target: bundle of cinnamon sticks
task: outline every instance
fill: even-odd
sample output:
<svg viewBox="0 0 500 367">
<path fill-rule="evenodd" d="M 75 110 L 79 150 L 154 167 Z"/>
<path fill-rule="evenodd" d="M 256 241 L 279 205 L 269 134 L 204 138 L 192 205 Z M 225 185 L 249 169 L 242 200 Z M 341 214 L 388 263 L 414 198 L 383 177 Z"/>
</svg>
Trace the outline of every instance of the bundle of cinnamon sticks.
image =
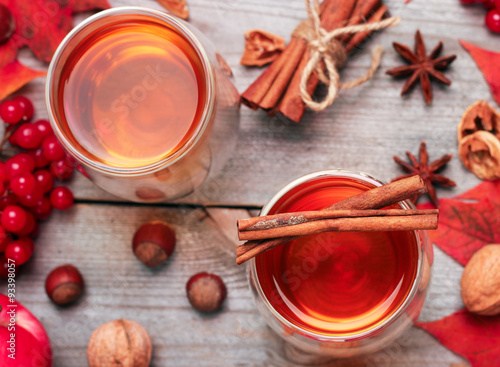
<svg viewBox="0 0 500 367">
<path fill-rule="evenodd" d="M 303 115 L 306 107 L 300 95 L 300 82 L 302 74 L 309 60 L 308 44 L 306 40 L 293 33 L 291 40 L 283 52 L 248 88 L 241 96 L 242 103 L 253 109 L 262 108 L 272 115 L 279 113 L 298 123 Z M 328 32 L 341 27 L 366 23 L 373 23 L 382 20 L 387 13 L 387 7 L 381 3 L 381 0 L 324 0 L 320 5 L 320 11 L 321 27 Z M 350 35 L 343 35 L 339 40 L 345 48 L 346 53 L 350 53 L 370 35 L 370 30 Z M 307 91 L 310 95 L 316 90 L 319 80 L 317 75 L 313 73 L 307 84 Z"/>
<path fill-rule="evenodd" d="M 240 220 L 237 222 L 239 239 L 249 241 L 237 247 L 237 263 L 240 264 L 261 253 L 300 237 L 308 235 L 331 231 L 391 231 L 436 229 L 438 224 L 438 209 L 425 210 L 381 209 L 426 192 L 428 188 L 419 176 L 414 176 L 379 187 L 341 201 L 323 210 L 292 213 L 284 213 Z"/>
</svg>

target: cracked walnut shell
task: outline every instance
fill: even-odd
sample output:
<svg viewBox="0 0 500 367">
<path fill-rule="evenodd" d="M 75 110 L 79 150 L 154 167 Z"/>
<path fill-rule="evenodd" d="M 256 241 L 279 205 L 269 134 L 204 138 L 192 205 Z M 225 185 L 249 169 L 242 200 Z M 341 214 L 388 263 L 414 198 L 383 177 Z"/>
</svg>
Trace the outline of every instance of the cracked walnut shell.
<svg viewBox="0 0 500 367">
<path fill-rule="evenodd" d="M 466 110 L 458 127 L 458 135 L 459 147 L 458 145 L 459 156 L 465 167 L 472 171 L 479 179 L 494 180 L 500 178 L 500 114 L 485 101 L 477 101 Z"/>
<path fill-rule="evenodd" d="M 500 313 L 500 244 L 490 244 L 482 248 L 475 253 L 466 266 L 463 273 L 461 281 L 461 290 L 463 302 L 468 310 L 475 313 L 488 316 L 495 315 Z"/>
<path fill-rule="evenodd" d="M 104 324 L 97 328 L 91 335 L 87 351 L 89 367 L 147 367 L 150 365 L 152 353 L 152 344 L 148 333 L 140 324 L 134 321 L 123 319 L 119 319 Z"/>
</svg>

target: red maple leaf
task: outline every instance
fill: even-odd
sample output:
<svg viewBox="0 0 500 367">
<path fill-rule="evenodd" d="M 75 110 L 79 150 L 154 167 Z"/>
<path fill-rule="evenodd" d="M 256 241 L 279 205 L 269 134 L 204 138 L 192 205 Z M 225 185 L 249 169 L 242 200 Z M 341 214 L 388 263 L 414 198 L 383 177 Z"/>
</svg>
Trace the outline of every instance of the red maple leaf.
<svg viewBox="0 0 500 367">
<path fill-rule="evenodd" d="M 57 47 L 64 37 L 72 28 L 73 24 L 71 16 L 74 12 L 95 9 L 106 9 L 110 7 L 107 0 L 31 0 L 27 1 L 17 0 L 0 0 L 0 4 L 6 6 L 11 12 L 15 18 L 16 28 L 14 33 L 8 41 L 4 44 L 0 45 L 0 69 L 14 60 L 17 54 L 17 50 L 24 46 L 28 46 L 39 59 L 46 62 L 50 61 Z"/>
<path fill-rule="evenodd" d="M 500 181 L 485 181 L 461 195 L 448 199 L 439 199 L 440 214 L 438 230 L 429 232 L 433 243 L 455 259 L 462 265 L 466 265 L 469 260 L 475 252 L 484 246 L 491 243 L 500 243 Z M 425 204 L 417 206 L 421 208 L 429 208 L 433 204 Z"/>
<path fill-rule="evenodd" d="M 15 60 L 8 64 L 0 70 L 0 84 L 3 88 L 0 88 L 0 100 L 4 99 L 4 98 L 32 80 L 38 77 L 45 76 L 47 72 L 43 71 L 34 70 L 21 64 L 19 61 Z"/>
<path fill-rule="evenodd" d="M 467 42 L 460 40 L 461 45 L 467 50 L 482 72 L 484 77 L 489 85 L 493 95 L 498 104 L 500 104 L 500 53 L 492 52 L 494 51 L 485 50 Z"/>
<path fill-rule="evenodd" d="M 416 326 L 420 327 L 430 333 L 446 347 L 469 360 L 473 367 L 500 366 L 500 316 L 484 316 L 473 314 L 464 309 L 442 319 L 436 321 L 425 323 L 416 323 Z"/>
</svg>

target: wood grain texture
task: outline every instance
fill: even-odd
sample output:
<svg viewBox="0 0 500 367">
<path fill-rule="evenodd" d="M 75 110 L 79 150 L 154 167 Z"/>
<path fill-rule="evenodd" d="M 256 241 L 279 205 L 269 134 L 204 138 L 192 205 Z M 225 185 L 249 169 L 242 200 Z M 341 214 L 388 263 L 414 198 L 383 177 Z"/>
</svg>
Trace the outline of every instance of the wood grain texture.
<svg viewBox="0 0 500 367">
<path fill-rule="evenodd" d="M 307 113 L 300 124 L 283 121 L 242 107 L 237 147 L 223 172 L 195 195 L 182 199 L 179 203 L 219 206 L 207 210 L 189 205 L 165 206 L 143 206 L 120 202 L 78 174 L 69 184 L 80 201 L 70 212 L 54 214 L 43 226 L 34 257 L 17 278 L 17 296 L 41 319 L 53 341 L 56 367 L 86 366 L 86 345 L 92 331 L 106 321 L 123 317 L 139 321 L 151 334 L 154 345 L 153 366 L 444 366 L 464 362 L 421 330 L 414 328 L 387 349 L 372 356 L 342 361 L 331 361 L 306 355 L 288 346 L 268 328 L 256 309 L 246 279 L 245 268 L 236 266 L 229 222 L 252 207 L 254 214 L 277 190 L 296 177 L 318 170 L 341 168 L 366 171 L 386 181 L 401 174 L 391 155 L 403 156 L 406 150 L 416 153 L 421 140 L 427 141 L 431 160 L 449 152 L 455 156 L 444 173 L 459 184 L 454 190 L 438 190 L 438 196 L 445 197 L 463 192 L 480 182 L 460 164 L 457 155 L 456 128 L 465 109 L 479 98 L 494 102 L 480 72 L 470 57 L 459 45 L 458 38 L 492 49 L 498 49 L 498 37 L 490 34 L 483 25 L 484 11 L 479 7 L 464 8 L 457 0 L 414 0 L 406 6 L 403 0 L 385 1 L 392 13 L 402 15 L 403 24 L 374 36 L 342 71 L 342 79 L 348 81 L 365 74 L 370 62 L 369 49 L 381 43 L 386 49 L 381 68 L 370 82 L 358 88 L 343 91 L 333 106 L 320 113 Z M 305 13 L 302 0 L 188 0 L 191 22 L 208 36 L 233 69 L 238 90 L 242 91 L 261 73 L 259 69 L 242 67 L 238 63 L 244 47 L 243 32 L 252 28 L 260 28 L 287 38 Z M 402 63 L 390 45 L 393 40 L 412 46 L 416 28 L 421 30 L 429 48 L 442 39 L 445 53 L 459 55 L 447 74 L 454 82 L 450 88 L 435 86 L 433 106 L 426 106 L 418 89 L 405 99 L 398 96 L 403 82 L 384 75 L 384 71 Z M 163 218 L 175 227 L 179 240 L 175 255 L 158 270 L 147 269 L 132 254 L 129 244 L 134 231 L 142 222 Z M 459 284 L 462 266 L 437 249 L 429 297 L 419 319 L 429 321 L 443 317 L 461 308 Z M 190 308 L 183 286 L 191 274 L 203 270 L 212 271 L 222 276 L 228 287 L 228 298 L 221 313 L 208 317 L 199 315 Z M 52 268 L 66 262 L 74 263 L 81 269 L 87 283 L 85 295 L 75 306 L 58 309 L 48 301 L 43 289 L 45 277 Z M 38 118 L 46 118 L 43 96 L 44 81 L 41 77 L 20 91 L 35 101 Z M 109 0 L 113 6 L 139 5 L 162 9 L 154 0 Z M 47 66 L 35 60 L 29 50 L 22 50 L 19 57 L 28 66 L 42 68 Z M 91 12 L 77 16 L 76 22 L 88 16 Z"/>
</svg>

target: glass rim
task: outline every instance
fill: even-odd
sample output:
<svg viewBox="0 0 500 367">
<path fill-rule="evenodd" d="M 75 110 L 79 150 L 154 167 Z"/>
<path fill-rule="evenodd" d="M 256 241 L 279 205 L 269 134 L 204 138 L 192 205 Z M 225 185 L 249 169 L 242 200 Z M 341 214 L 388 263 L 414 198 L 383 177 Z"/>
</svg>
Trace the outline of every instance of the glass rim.
<svg viewBox="0 0 500 367">
<path fill-rule="evenodd" d="M 215 77 L 211 61 L 206 50 L 198 38 L 190 29 L 187 23 L 166 12 L 139 6 L 123 6 L 104 10 L 85 19 L 71 30 L 59 45 L 53 57 L 48 69 L 45 87 L 45 100 L 51 125 L 56 135 L 63 146 L 73 157 L 81 163 L 101 173 L 114 176 L 140 176 L 154 173 L 172 165 L 193 149 L 201 139 L 208 126 L 215 111 L 216 98 L 214 89 L 215 83 Z M 135 167 L 124 167 L 111 165 L 88 157 L 75 147 L 67 138 L 68 134 L 63 133 L 54 113 L 54 106 L 58 103 L 54 100 L 55 94 L 53 82 L 57 70 L 60 65 L 61 58 L 72 40 L 81 33 L 85 34 L 87 26 L 97 21 L 119 15 L 141 15 L 153 18 L 176 30 L 187 40 L 199 57 L 203 70 L 206 88 L 206 96 L 202 114 L 197 123 L 197 129 L 185 144 L 176 152 L 153 163 Z"/>
<path fill-rule="evenodd" d="M 338 335 L 327 335 L 311 331 L 304 328 L 293 323 L 283 316 L 274 308 L 265 295 L 261 286 L 259 277 L 256 269 L 255 258 L 251 259 L 248 266 L 251 276 L 255 281 L 253 282 L 260 298 L 267 309 L 277 320 L 287 327 L 300 334 L 319 341 L 327 341 L 342 342 L 361 339 L 367 337 L 391 324 L 400 316 L 404 313 L 416 295 L 421 280 L 423 268 L 423 247 L 419 245 L 417 267 L 417 271 L 413 280 L 411 288 L 404 300 L 393 313 L 382 322 L 366 330 L 353 334 L 340 336 Z M 384 182 L 365 172 L 340 169 L 334 169 L 315 172 L 299 177 L 283 187 L 265 204 L 261 211 L 260 215 L 267 215 L 270 209 L 287 193 L 296 187 L 313 179 L 324 177 L 346 177 L 360 179 L 373 184 L 377 187 L 384 185 Z M 413 209 L 416 207 L 411 201 L 407 200 L 402 202 L 405 209 Z M 414 233 L 418 245 L 420 241 L 416 233 L 423 231 L 415 230 Z"/>
</svg>

